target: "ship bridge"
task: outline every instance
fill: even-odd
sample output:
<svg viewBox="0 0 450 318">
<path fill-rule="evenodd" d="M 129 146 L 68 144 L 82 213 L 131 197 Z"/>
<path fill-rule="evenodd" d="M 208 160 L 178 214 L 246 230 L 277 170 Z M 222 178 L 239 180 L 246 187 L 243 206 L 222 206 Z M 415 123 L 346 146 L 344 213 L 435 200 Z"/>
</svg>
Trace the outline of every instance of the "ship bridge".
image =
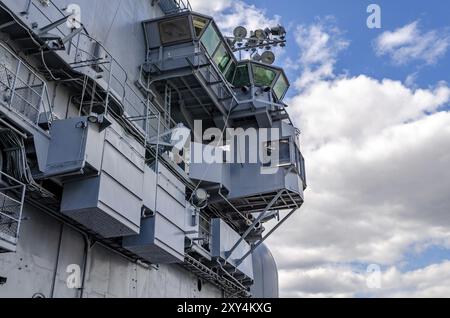
<svg viewBox="0 0 450 318">
<path fill-rule="evenodd" d="M 256 123 L 259 128 L 270 128 L 274 121 L 288 118 L 283 99 L 290 85 L 284 71 L 280 68 L 253 61 L 238 61 L 228 43 L 211 17 L 191 12 L 182 12 L 161 18 L 143 22 L 147 44 L 147 59 L 144 68 L 150 79 L 150 84 L 162 95 L 172 99 L 171 108 L 167 110 L 175 121 L 181 121 L 192 128 L 193 120 L 202 120 L 204 129 L 210 127 L 239 126 Z"/>
<path fill-rule="evenodd" d="M 228 295 L 249 296 L 249 286 L 259 279 L 249 256 L 303 204 L 303 192 L 306 187 L 304 160 L 300 150 L 299 132 L 290 120 L 283 100 L 290 85 L 283 69 L 256 61 L 237 59 L 229 40 L 221 34 L 213 18 L 191 11 L 187 0 L 152 0 L 152 12 L 157 3 L 166 16 L 142 22 L 149 14 L 135 22 L 143 25 L 144 33 L 134 38 L 127 38 L 135 29 L 130 27 L 129 16 L 118 11 L 117 19 L 121 21 L 120 28 L 111 28 L 114 40 L 104 45 L 100 39 L 106 22 L 102 15 L 82 23 L 69 19 L 72 13 L 61 8 L 68 1 L 22 1 L 0 1 L 0 32 L 7 40 L 0 40 L 0 156 L 4 164 L 0 172 L 0 253 L 16 251 L 23 211 L 32 207 L 61 221 L 91 239 L 133 261 L 148 264 L 178 264 L 225 291 Z M 196 149 L 216 148 L 213 152 L 225 150 L 226 146 L 209 146 L 206 140 L 192 142 L 195 120 L 201 120 L 203 130 L 215 127 L 224 135 L 225 128 L 254 129 L 258 136 L 242 150 L 230 148 L 231 157 L 249 157 L 253 154 L 279 152 L 280 156 L 269 161 L 243 162 L 226 160 L 216 163 L 194 161 Z M 127 13 L 139 8 L 135 0 L 124 1 L 128 8 Z M 272 127 L 279 133 L 262 137 L 259 132 Z M 135 50 L 120 50 L 126 39 Z M 268 221 L 278 221 L 269 231 Z M 178 141 L 186 136 L 186 145 Z"/>
<path fill-rule="evenodd" d="M 183 11 L 143 22 L 146 44 L 146 60 L 142 68 L 145 86 L 164 98 L 162 117 L 195 130 L 195 121 L 202 121 L 202 131 L 214 127 L 221 129 L 230 128 L 254 129 L 258 132 L 272 128 L 278 131 L 278 135 L 265 138 L 259 136 L 241 150 L 231 149 L 231 156 L 249 158 L 252 153 L 271 152 L 276 148 L 280 151 L 280 158 L 272 162 L 208 162 L 196 162 L 193 158 L 203 151 L 222 152 L 221 147 L 206 145 L 204 140 L 192 144 L 186 161 L 183 166 L 190 179 L 196 184 L 195 190 L 202 189 L 208 192 L 209 199 L 202 212 L 207 221 L 211 216 L 226 215 L 227 222 L 241 237 L 234 246 L 230 246 L 224 258 L 228 262 L 231 255 L 244 240 L 252 244 L 251 252 L 256 248 L 303 204 L 303 192 L 306 188 L 304 160 L 300 150 L 299 130 L 295 128 L 286 110 L 287 106 L 283 101 L 290 86 L 287 76 L 282 68 L 251 59 L 241 60 L 237 58 L 231 40 L 223 35 L 212 17 L 190 11 Z M 262 224 L 275 219 L 280 222 L 263 237 L 264 228 Z M 191 244 L 209 250 L 208 240 L 199 241 L 197 236 Z M 281 217 L 280 211 L 289 211 L 285 217 Z"/>
</svg>

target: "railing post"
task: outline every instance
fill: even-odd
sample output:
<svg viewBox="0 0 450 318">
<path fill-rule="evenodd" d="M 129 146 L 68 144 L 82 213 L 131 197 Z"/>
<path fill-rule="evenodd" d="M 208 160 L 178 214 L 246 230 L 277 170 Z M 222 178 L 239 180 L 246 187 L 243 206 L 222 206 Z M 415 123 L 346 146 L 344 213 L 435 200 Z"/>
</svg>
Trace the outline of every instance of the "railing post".
<svg viewBox="0 0 450 318">
<path fill-rule="evenodd" d="M 36 120 L 35 124 L 38 125 L 39 121 L 39 119 L 41 112 L 43 108 L 44 94 L 46 90 L 46 83 L 43 83 L 42 86 L 41 93 L 39 97 L 39 101 L 37 105 L 37 109 L 38 111 Z M 44 107 L 44 112 L 46 113 L 45 109 Z"/>
<path fill-rule="evenodd" d="M 14 79 L 13 84 L 11 90 L 11 97 L 9 103 L 9 108 L 11 111 L 12 107 L 13 99 L 14 99 L 17 82 L 18 75 L 20 71 L 21 62 L 18 58 L 17 60 L 18 62 L 14 76 Z"/>
<path fill-rule="evenodd" d="M 112 57 L 109 58 L 111 58 L 110 62 L 108 80 L 107 87 L 107 91 L 105 99 L 105 108 L 104 113 L 106 116 L 108 111 L 109 97 L 111 86 L 112 77 L 113 67 L 113 61 Z"/>
<path fill-rule="evenodd" d="M 26 185 L 22 183 L 19 184 L 22 186 L 21 203 L 19 216 L 18 221 L 16 237 L 17 235 L 17 239 L 18 238 L 20 231 L 21 224 L 22 220 L 23 207 L 25 199 L 26 189 Z"/>
</svg>

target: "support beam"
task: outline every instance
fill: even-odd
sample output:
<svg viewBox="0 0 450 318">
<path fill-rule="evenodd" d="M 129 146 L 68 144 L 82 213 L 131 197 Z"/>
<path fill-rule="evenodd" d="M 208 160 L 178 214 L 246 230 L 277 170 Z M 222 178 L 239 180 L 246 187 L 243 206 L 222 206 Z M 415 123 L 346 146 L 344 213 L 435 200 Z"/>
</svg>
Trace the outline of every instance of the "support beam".
<svg viewBox="0 0 450 318">
<path fill-rule="evenodd" d="M 241 237 L 230 250 L 230 251 L 226 252 L 226 262 L 230 258 L 232 254 L 236 249 L 247 237 L 255 227 L 265 216 L 267 213 L 280 197 L 285 190 L 280 190 L 265 209 L 258 217 L 250 226 Z"/>
<path fill-rule="evenodd" d="M 237 263 L 237 266 L 241 265 L 246 258 L 254 252 L 257 247 L 258 247 L 273 233 L 295 212 L 298 210 L 298 207 L 296 207 L 286 216 L 280 221 L 277 224 L 274 228 L 270 230 L 268 234 L 267 234 L 250 249 Z"/>
</svg>

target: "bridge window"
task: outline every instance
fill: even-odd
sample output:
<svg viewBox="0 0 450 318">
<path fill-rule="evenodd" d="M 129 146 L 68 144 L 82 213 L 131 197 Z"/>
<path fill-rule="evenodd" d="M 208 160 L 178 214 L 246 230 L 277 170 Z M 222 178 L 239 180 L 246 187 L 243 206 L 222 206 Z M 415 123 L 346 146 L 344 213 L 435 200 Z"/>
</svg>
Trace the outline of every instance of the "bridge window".
<svg viewBox="0 0 450 318">
<path fill-rule="evenodd" d="M 291 144 L 289 139 L 283 139 L 279 141 L 279 165 L 286 165 L 291 164 L 291 153 L 290 148 Z"/>
<path fill-rule="evenodd" d="M 178 42 L 182 42 L 187 41 L 192 39 L 191 32 L 191 28 L 189 24 L 189 20 L 187 16 L 185 17 L 178 18 L 168 21 L 164 21 L 159 24 L 160 34 L 162 44 L 166 45 Z"/>
<path fill-rule="evenodd" d="M 220 38 L 215 28 L 211 23 L 204 33 L 202 37 L 201 42 L 210 56 L 212 56 L 220 42 Z"/>
<path fill-rule="evenodd" d="M 209 20 L 197 16 L 193 16 L 193 22 L 195 34 L 197 38 L 200 38 L 202 34 L 203 31 L 207 25 L 209 21 Z"/>
<path fill-rule="evenodd" d="M 288 82 L 286 78 L 282 73 L 279 78 L 275 84 L 273 90 L 275 95 L 278 100 L 280 100 L 283 98 L 289 87 Z"/>
<path fill-rule="evenodd" d="M 236 68 L 236 64 L 235 62 L 231 62 L 229 67 L 227 71 L 225 76 L 228 82 L 231 83 L 233 82 L 233 79 L 235 74 Z"/>
<path fill-rule="evenodd" d="M 224 44 L 221 44 L 214 55 L 213 59 L 216 64 L 219 68 L 222 73 L 225 71 L 228 64 L 231 59 L 231 57 L 227 50 L 226 49 Z"/>
<path fill-rule="evenodd" d="M 263 144 L 265 150 L 263 154 L 265 163 L 264 164 L 265 167 L 279 167 L 288 166 L 292 164 L 291 155 L 291 144 L 290 139 L 282 139 L 277 142 L 269 141 Z"/>
<path fill-rule="evenodd" d="M 250 80 L 249 76 L 248 65 L 246 64 L 247 65 L 242 65 L 237 68 L 233 83 L 235 85 L 234 86 L 238 87 L 249 86 L 250 84 Z"/>
<path fill-rule="evenodd" d="M 253 74 L 255 85 L 262 86 L 272 86 L 273 82 L 276 77 L 277 73 L 275 71 L 265 67 L 258 65 L 253 65 Z"/>
</svg>

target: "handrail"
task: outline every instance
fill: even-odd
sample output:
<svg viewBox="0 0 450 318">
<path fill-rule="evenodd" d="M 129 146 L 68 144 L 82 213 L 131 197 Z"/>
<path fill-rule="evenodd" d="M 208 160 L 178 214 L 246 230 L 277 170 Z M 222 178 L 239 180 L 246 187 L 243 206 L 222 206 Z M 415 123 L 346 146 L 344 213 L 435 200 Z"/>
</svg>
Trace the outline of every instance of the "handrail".
<svg viewBox="0 0 450 318">
<path fill-rule="evenodd" d="M 17 239 L 19 235 L 22 217 L 22 213 L 26 190 L 26 185 L 9 175 L 1 171 L 0 172 L 0 177 L 4 183 L 0 187 L 0 197 L 1 201 L 0 208 L 0 234 L 8 236 L 15 240 Z M 17 198 L 10 197 L 10 192 L 14 193 Z M 1 226 L 3 225 L 7 225 L 6 227 Z M 5 227 L 8 231 L 6 233 Z"/>
<path fill-rule="evenodd" d="M 38 126 L 41 113 L 44 113 L 49 123 L 53 119 L 47 115 L 51 112 L 47 85 L 44 79 L 39 76 L 35 71 L 5 45 L 0 42 L 0 49 L 7 53 L 11 58 L 12 62 L 10 67 L 4 63 L 0 64 L 0 72 L 4 72 L 5 78 L 0 75 L 0 85 L 5 87 L 4 92 L 9 92 L 8 104 L 8 108 L 13 111 L 21 117 Z M 31 78 L 39 83 L 29 83 Z M 10 68 L 11 66 L 15 68 L 13 72 Z M 46 105 L 45 100 L 47 101 L 48 109 Z M 33 111 L 30 113 L 30 108 Z"/>
</svg>

